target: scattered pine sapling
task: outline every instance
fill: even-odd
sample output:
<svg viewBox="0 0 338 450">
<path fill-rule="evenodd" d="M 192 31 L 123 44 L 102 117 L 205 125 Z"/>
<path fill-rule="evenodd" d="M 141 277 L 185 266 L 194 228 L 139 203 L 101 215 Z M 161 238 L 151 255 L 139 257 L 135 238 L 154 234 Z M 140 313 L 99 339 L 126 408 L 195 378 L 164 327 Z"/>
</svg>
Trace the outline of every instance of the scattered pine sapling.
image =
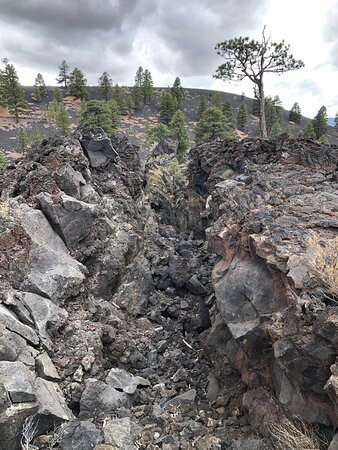
<svg viewBox="0 0 338 450">
<path fill-rule="evenodd" d="M 176 152 L 178 158 L 182 158 L 186 156 L 187 151 L 189 147 L 189 140 L 185 122 L 185 118 L 182 111 L 179 110 L 174 113 L 170 123 L 170 127 L 174 136 L 177 140 L 178 144 Z"/>
<path fill-rule="evenodd" d="M 23 152 L 24 152 L 26 148 L 28 143 L 28 139 L 26 131 L 24 128 L 19 128 L 18 135 L 18 142 Z"/>
<path fill-rule="evenodd" d="M 70 127 L 70 123 L 69 114 L 62 102 L 60 103 L 57 110 L 56 115 L 56 125 L 58 129 L 64 133 L 68 131 Z"/>
<path fill-rule="evenodd" d="M 153 144 L 158 143 L 164 138 L 168 137 L 170 135 L 170 131 L 167 125 L 160 123 L 153 125 L 148 122 L 145 125 L 144 129 L 146 138 L 146 140 L 149 144 Z"/>
<path fill-rule="evenodd" d="M 208 103 L 206 97 L 203 95 L 199 97 L 199 99 L 197 109 L 197 114 L 198 114 L 200 118 L 204 112 L 208 107 Z"/>
<path fill-rule="evenodd" d="M 33 128 L 31 135 L 31 146 L 34 147 L 38 147 L 41 145 L 42 139 L 40 132 L 35 128 Z"/>
<path fill-rule="evenodd" d="M 307 121 L 307 122 L 303 129 L 300 131 L 299 136 L 300 139 L 309 139 L 313 140 L 316 139 L 316 135 L 314 130 L 313 125 L 311 121 Z"/>
</svg>

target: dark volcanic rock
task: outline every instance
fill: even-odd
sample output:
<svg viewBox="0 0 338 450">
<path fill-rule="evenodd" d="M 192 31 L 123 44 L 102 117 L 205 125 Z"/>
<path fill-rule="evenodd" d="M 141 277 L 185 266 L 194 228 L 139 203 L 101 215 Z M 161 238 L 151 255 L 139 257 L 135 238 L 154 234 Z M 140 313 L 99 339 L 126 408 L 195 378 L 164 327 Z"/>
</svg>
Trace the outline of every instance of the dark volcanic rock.
<svg viewBox="0 0 338 450">
<path fill-rule="evenodd" d="M 274 142 L 246 140 L 240 142 L 220 141 L 196 147 L 189 169 L 191 188 L 207 200 L 207 213 L 212 226 L 206 230 L 210 250 L 222 257 L 213 269 L 213 281 L 218 307 L 237 345 L 237 350 L 228 354 L 242 373 L 242 378 L 248 383 L 272 384 L 279 401 L 291 411 L 309 422 L 337 425 L 336 396 L 331 399 L 324 389 L 325 383 L 333 387 L 328 378 L 338 349 L 336 340 L 323 340 L 320 336 L 323 329 L 331 329 L 330 336 L 337 336 L 337 308 L 323 296 L 323 291 L 329 292 L 324 273 L 315 270 L 316 248 L 312 242 L 315 237 L 325 247 L 337 238 L 337 168 L 338 152 L 335 146 L 324 148 L 314 142 L 281 140 Z"/>
</svg>

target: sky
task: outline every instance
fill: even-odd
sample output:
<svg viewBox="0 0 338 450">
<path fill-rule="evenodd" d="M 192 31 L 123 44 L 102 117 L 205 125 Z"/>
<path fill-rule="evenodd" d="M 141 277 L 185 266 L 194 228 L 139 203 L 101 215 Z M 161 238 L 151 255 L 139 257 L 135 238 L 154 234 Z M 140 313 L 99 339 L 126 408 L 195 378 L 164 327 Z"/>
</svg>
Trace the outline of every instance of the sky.
<svg viewBox="0 0 338 450">
<path fill-rule="evenodd" d="M 16 67 L 22 84 L 31 86 L 37 73 L 41 72 L 47 84 L 54 85 L 61 60 L 66 59 L 70 66 L 82 69 L 90 85 L 95 84 L 103 71 L 109 72 L 114 82 L 123 85 L 132 85 L 137 67 L 141 66 L 151 71 L 155 86 L 169 86 L 178 75 L 184 87 L 214 89 L 252 96 L 254 87 L 250 81 L 235 83 L 213 79 L 212 75 L 223 61 L 214 49 L 216 43 L 239 36 L 260 37 L 264 25 L 274 41 L 285 40 L 295 57 L 304 61 L 305 68 L 278 76 L 270 73 L 265 80 L 266 95 L 279 95 L 285 108 L 289 110 L 295 101 L 299 103 L 305 116 L 313 117 L 323 104 L 327 107 L 329 116 L 334 117 L 338 109 L 338 0 L 4 0 L 0 0 L 0 55 L 9 59 Z"/>
</svg>

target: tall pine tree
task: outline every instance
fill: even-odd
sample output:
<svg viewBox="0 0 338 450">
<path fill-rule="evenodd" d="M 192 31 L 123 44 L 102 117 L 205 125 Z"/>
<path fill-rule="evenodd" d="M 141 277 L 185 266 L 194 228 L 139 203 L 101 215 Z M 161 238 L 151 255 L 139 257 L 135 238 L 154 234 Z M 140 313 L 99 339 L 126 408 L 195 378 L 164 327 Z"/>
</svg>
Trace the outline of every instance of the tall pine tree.
<svg viewBox="0 0 338 450">
<path fill-rule="evenodd" d="M 174 113 L 170 123 L 170 127 L 174 135 L 178 142 L 177 150 L 176 153 L 179 158 L 181 158 L 185 156 L 189 147 L 189 142 L 188 135 L 186 127 L 184 113 L 179 110 Z"/>
<path fill-rule="evenodd" d="M 22 112 L 25 106 L 24 95 L 23 89 L 21 88 L 16 70 L 13 64 L 10 64 L 6 58 L 1 61 L 6 65 L 4 69 L 0 71 L 0 104 L 8 108 L 9 112 L 15 117 L 17 124 L 19 121 L 19 116 Z"/>
<path fill-rule="evenodd" d="M 232 108 L 231 103 L 230 101 L 224 101 L 222 105 L 222 110 L 225 115 L 226 116 L 228 121 L 232 128 L 233 126 L 234 128 L 234 116 Z"/>
<path fill-rule="evenodd" d="M 338 110 L 337 112 L 334 120 L 335 126 L 334 128 L 337 133 L 338 131 Z"/>
<path fill-rule="evenodd" d="M 325 106 L 322 106 L 319 110 L 314 119 L 313 120 L 313 128 L 317 139 L 319 139 L 321 136 L 326 134 L 328 129 L 327 120 L 328 116 L 327 115 L 327 110 Z"/>
<path fill-rule="evenodd" d="M 246 104 L 244 95 L 242 95 L 240 104 L 237 116 L 237 128 L 242 131 L 245 131 L 247 123 L 248 117 L 247 107 Z"/>
<path fill-rule="evenodd" d="M 79 68 L 74 68 L 74 69 L 71 73 L 69 79 L 69 94 L 78 98 L 82 100 L 88 98 L 87 83 L 87 81 L 84 76 L 82 72 Z"/>
<path fill-rule="evenodd" d="M 153 83 L 152 76 L 149 70 L 145 69 L 143 73 L 142 89 L 143 95 L 143 100 L 145 104 L 149 103 L 150 100 L 153 94 Z"/>
<path fill-rule="evenodd" d="M 160 101 L 160 122 L 169 125 L 177 107 L 176 99 L 173 98 L 169 89 L 167 90 L 163 90 L 161 94 Z"/>
<path fill-rule="evenodd" d="M 59 68 L 59 75 L 57 79 L 56 80 L 58 84 L 63 84 L 64 88 L 66 89 L 68 85 L 68 82 L 70 78 L 70 70 L 69 66 L 65 60 L 63 60 L 60 65 Z"/>
<path fill-rule="evenodd" d="M 175 98 L 176 98 L 177 106 L 180 107 L 180 105 L 183 99 L 184 95 L 184 90 L 181 84 L 180 78 L 178 77 L 176 77 L 176 78 L 171 89 L 171 93 L 174 99 Z"/>
<path fill-rule="evenodd" d="M 42 97 L 44 97 L 46 94 L 46 86 L 43 78 L 41 74 L 42 73 L 38 73 L 35 79 L 35 82 L 33 88 L 33 96 L 36 101 L 41 101 Z"/>
<path fill-rule="evenodd" d="M 301 139 L 312 139 L 312 140 L 316 139 L 316 135 L 314 130 L 312 122 L 309 120 L 301 131 L 300 130 L 299 137 Z"/>
<path fill-rule="evenodd" d="M 112 80 L 110 76 L 107 72 L 104 72 L 100 77 L 98 81 L 99 85 L 99 91 L 101 96 L 104 100 L 108 102 L 111 99 L 112 95 Z"/>
<path fill-rule="evenodd" d="M 143 68 L 140 66 L 137 70 L 136 74 L 135 75 L 135 86 L 142 87 L 143 81 L 144 80 L 143 75 Z"/>
<path fill-rule="evenodd" d="M 208 103 L 206 97 L 203 95 L 199 97 L 199 99 L 197 109 L 197 114 L 198 114 L 200 118 L 204 112 L 208 107 Z"/>
<path fill-rule="evenodd" d="M 299 124 L 300 123 L 302 118 L 301 109 L 298 103 L 296 101 L 292 107 L 289 113 L 289 121 Z"/>
</svg>

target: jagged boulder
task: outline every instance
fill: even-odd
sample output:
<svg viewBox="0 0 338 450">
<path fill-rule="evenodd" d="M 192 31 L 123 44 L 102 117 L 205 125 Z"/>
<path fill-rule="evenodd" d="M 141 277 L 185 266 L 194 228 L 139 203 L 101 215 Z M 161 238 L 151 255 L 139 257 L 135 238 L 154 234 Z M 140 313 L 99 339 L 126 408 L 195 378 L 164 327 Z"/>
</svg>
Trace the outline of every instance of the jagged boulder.
<svg viewBox="0 0 338 450">
<path fill-rule="evenodd" d="M 42 212 L 31 208 L 25 204 L 20 204 L 15 209 L 15 214 L 30 240 L 29 259 L 26 279 L 24 283 L 24 288 L 29 291 L 47 297 L 53 301 L 62 297 L 82 283 L 85 277 L 85 270 L 83 266 L 70 256 L 69 252 L 61 238 L 57 235 L 48 221 Z"/>
</svg>

